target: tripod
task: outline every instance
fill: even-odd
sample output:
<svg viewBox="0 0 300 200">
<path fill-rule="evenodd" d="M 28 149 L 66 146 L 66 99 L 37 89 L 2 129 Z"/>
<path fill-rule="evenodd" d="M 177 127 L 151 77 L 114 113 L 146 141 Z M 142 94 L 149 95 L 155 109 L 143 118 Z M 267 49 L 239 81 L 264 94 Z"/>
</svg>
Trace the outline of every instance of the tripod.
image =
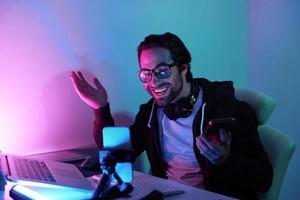
<svg viewBox="0 0 300 200">
<path fill-rule="evenodd" d="M 101 163 L 101 167 L 103 174 L 102 178 L 100 179 L 94 192 L 91 199 L 94 200 L 100 200 L 111 199 L 128 195 L 129 193 L 133 191 L 133 186 L 129 183 L 125 183 L 115 171 L 115 167 L 117 163 L 117 159 L 116 158 L 112 153 L 108 153 L 105 157 Z M 115 185 L 111 187 L 111 180 L 113 175 L 115 179 L 119 182 Z"/>
</svg>

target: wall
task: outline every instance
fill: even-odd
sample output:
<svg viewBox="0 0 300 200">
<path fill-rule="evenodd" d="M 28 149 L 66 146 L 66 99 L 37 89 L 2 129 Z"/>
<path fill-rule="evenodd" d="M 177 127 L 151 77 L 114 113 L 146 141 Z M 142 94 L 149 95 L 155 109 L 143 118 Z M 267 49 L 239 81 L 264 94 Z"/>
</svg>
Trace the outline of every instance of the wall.
<svg viewBox="0 0 300 200">
<path fill-rule="evenodd" d="M 161 33 L 169 31 L 179 35 L 191 51 L 193 57 L 192 70 L 195 76 L 204 76 L 214 80 L 230 79 L 235 81 L 236 86 L 246 86 L 247 80 L 247 15 L 248 5 L 246 1 L 233 0 L 229 1 L 193 0 L 187 1 L 175 0 L 147 0 L 143 1 L 137 0 L 128 1 L 116 0 L 76 0 L 13 0 L 0 0 L 0 64 L 1 68 L 0 79 L 0 149 L 5 152 L 23 154 L 33 153 L 75 147 L 93 143 L 92 132 L 93 112 L 77 96 L 72 87 L 69 77 L 70 70 L 82 70 L 89 80 L 94 76 L 98 77 L 108 92 L 111 108 L 118 125 L 129 125 L 140 105 L 149 98 L 144 91 L 136 75 L 138 64 L 136 56 L 136 48 L 139 42 L 147 35 L 151 33 Z"/>
<path fill-rule="evenodd" d="M 298 188 L 300 184 L 300 177 L 298 172 L 300 165 L 299 148 L 300 142 L 299 129 L 300 111 L 299 107 L 300 97 L 300 92 L 299 88 L 300 82 L 299 76 L 300 72 L 300 1 L 296 0 L 280 0 L 270 1 L 252 0 L 249 5 L 249 87 L 255 89 L 262 91 L 272 96 L 277 100 L 278 104 L 269 122 L 269 125 L 284 131 L 294 140 L 297 146 L 295 154 L 293 156 L 284 181 L 281 192 L 280 199 L 299 199 L 300 193 Z"/>
<path fill-rule="evenodd" d="M 96 75 L 108 90 L 113 113 L 118 125 L 128 125 L 132 120 L 140 104 L 149 98 L 144 91 L 135 73 L 138 69 L 136 54 L 136 45 L 148 34 L 170 31 L 179 35 L 190 50 L 193 57 L 192 70 L 195 75 L 207 77 L 212 80 L 232 79 L 237 87 L 248 87 L 263 91 L 277 99 L 278 105 L 269 122 L 270 125 L 285 131 L 299 144 L 299 110 L 296 106 L 300 99 L 298 84 L 299 86 L 300 46 L 299 1 L 295 0 L 255 0 L 249 1 L 249 12 L 248 1 L 232 0 L 225 1 L 209 0 L 191 0 L 187 1 L 175 0 L 133 0 L 129 1 L 115 0 L 63 0 L 0 0 L 0 7 L 0 134 L 0 149 L 5 152 L 24 154 L 60 149 L 94 143 L 91 135 L 93 116 L 91 110 L 78 98 L 71 85 L 69 78 L 70 70 L 82 70 L 90 79 Z M 295 187 L 299 185 L 299 176 L 297 172 L 299 165 L 299 150 L 297 150 L 292 160 L 282 189 L 281 198 L 297 199 L 299 192 Z M 248 52 L 248 29 L 249 31 L 249 55 Z"/>
</svg>

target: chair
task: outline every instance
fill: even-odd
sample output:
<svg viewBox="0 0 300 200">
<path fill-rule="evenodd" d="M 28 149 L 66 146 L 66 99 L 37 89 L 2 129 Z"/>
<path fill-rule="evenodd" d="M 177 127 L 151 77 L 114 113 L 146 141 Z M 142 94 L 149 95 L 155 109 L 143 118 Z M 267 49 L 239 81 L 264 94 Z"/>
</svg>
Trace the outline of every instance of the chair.
<svg viewBox="0 0 300 200">
<path fill-rule="evenodd" d="M 237 99 L 248 103 L 256 114 L 258 121 L 258 125 L 262 125 L 266 123 L 270 117 L 275 108 L 277 104 L 275 100 L 271 97 L 261 92 L 247 89 L 236 89 L 235 92 L 235 96 Z"/>
<path fill-rule="evenodd" d="M 271 187 L 267 192 L 259 194 L 259 199 L 264 200 L 275 200 L 279 198 L 280 191 L 285 174 L 288 167 L 289 162 L 295 150 L 295 144 L 288 135 L 278 130 L 271 128 L 267 126 L 263 125 L 258 127 L 259 135 L 260 133 L 260 138 L 268 155 L 273 167 L 274 174 L 272 183 Z"/>
<path fill-rule="evenodd" d="M 260 92 L 244 89 L 236 89 L 235 94 L 237 99 L 247 102 L 252 108 L 255 112 L 257 116 L 259 125 L 258 130 L 261 141 L 268 155 L 273 167 L 274 174 L 272 184 L 270 188 L 267 192 L 263 193 L 259 193 L 259 200 L 275 200 L 279 198 L 280 191 L 282 184 L 288 165 L 293 154 L 295 150 L 295 144 L 288 135 L 280 131 L 264 125 L 267 121 L 271 115 L 276 106 L 275 100 L 271 97 Z"/>
</svg>

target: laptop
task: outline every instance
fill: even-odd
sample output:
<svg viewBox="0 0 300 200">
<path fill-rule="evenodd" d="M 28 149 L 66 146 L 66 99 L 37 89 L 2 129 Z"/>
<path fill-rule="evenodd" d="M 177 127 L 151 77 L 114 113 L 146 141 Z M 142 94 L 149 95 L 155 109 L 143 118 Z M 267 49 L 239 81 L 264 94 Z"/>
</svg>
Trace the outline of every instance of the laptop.
<svg viewBox="0 0 300 200">
<path fill-rule="evenodd" d="M 74 165 L 66 163 L 55 161 L 46 160 L 29 158 L 30 157 L 11 155 L 1 154 L 1 163 L 0 169 L 5 177 L 10 181 L 15 182 L 31 182 L 65 186 L 74 188 L 89 189 L 93 189 L 91 184 Z"/>
</svg>

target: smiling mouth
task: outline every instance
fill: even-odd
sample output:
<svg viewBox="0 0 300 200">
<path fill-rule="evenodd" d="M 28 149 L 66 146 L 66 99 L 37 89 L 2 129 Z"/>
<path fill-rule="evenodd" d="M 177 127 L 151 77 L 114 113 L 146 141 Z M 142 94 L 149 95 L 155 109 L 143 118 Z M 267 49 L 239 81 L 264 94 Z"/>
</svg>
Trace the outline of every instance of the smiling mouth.
<svg viewBox="0 0 300 200">
<path fill-rule="evenodd" d="M 168 89 L 167 85 L 166 87 L 164 87 L 157 89 L 152 89 L 152 92 L 157 96 L 163 96 L 166 92 Z"/>
</svg>

